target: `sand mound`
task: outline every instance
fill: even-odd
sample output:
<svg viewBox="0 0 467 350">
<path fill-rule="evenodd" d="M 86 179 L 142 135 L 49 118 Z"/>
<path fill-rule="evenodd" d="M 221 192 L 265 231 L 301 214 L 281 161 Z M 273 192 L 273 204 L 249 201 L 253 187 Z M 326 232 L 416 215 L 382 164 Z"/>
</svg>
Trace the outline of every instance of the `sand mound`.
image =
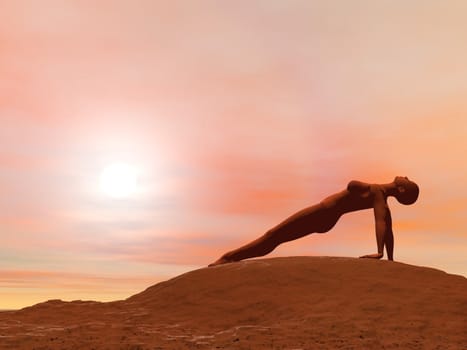
<svg viewBox="0 0 467 350">
<path fill-rule="evenodd" d="M 29 349 L 42 347 L 50 349 L 314 349 L 463 349 L 467 344 L 467 279 L 461 276 L 451 275 L 438 270 L 393 262 L 363 259 L 326 257 L 288 257 L 245 261 L 195 270 L 158 284 L 126 300 L 110 303 L 49 301 L 15 312 L 0 313 L 0 349 Z"/>
</svg>

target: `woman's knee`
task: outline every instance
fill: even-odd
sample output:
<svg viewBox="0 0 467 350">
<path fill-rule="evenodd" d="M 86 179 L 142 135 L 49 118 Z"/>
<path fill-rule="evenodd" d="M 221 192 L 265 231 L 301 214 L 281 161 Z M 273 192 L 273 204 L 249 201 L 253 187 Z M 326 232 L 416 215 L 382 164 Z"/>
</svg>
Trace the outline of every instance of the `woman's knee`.
<svg viewBox="0 0 467 350">
<path fill-rule="evenodd" d="M 263 242 L 264 244 L 269 247 L 274 247 L 271 249 L 273 249 L 282 243 L 281 237 L 280 236 L 280 232 L 276 231 L 278 230 L 269 230 L 264 234 L 263 239 L 264 237 Z"/>
</svg>

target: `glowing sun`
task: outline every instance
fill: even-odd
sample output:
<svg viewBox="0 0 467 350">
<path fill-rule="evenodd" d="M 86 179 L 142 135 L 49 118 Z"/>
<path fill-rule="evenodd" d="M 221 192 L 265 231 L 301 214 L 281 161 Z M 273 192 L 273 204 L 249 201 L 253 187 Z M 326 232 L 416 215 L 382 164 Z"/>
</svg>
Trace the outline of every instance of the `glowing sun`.
<svg viewBox="0 0 467 350">
<path fill-rule="evenodd" d="M 125 198 L 136 192 L 137 188 L 137 172 L 135 167 L 125 163 L 114 163 L 105 167 L 100 176 L 100 188 L 102 192 L 111 197 L 116 198 Z"/>
</svg>

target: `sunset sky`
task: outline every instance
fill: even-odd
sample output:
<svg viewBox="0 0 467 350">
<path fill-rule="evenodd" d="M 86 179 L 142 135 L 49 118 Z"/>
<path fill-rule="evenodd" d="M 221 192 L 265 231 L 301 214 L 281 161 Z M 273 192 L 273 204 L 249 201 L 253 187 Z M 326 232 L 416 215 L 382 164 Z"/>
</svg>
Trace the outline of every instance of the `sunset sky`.
<svg viewBox="0 0 467 350">
<path fill-rule="evenodd" d="M 396 175 L 407 176 L 420 184 L 420 198 L 413 206 L 403 206 L 391 198 L 396 261 L 435 268 L 467 276 L 467 38 L 467 1 L 288 1 L 127 1 L 0 0 L 0 309 L 20 308 L 50 299 L 90 299 L 104 301 L 126 298 L 156 283 L 213 262 L 225 252 L 253 240 L 291 214 L 345 188 L 351 179 L 377 183 L 391 182 Z M 281 245 L 267 257 L 296 255 L 357 256 L 377 252 L 372 209 L 344 215 L 332 231 Z M 104 169 L 113 163 L 127 164 L 137 175 L 136 191 L 117 199 L 102 190 L 100 183 Z"/>
</svg>

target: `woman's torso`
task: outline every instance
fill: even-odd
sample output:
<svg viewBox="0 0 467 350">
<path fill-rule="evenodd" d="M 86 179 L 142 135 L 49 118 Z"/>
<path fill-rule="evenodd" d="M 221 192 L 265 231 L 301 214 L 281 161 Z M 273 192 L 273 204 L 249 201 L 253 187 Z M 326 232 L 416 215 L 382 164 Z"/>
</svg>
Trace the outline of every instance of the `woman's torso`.
<svg viewBox="0 0 467 350">
<path fill-rule="evenodd" d="M 374 199 L 375 191 L 382 191 L 378 185 L 370 185 L 367 191 L 361 192 L 351 192 L 347 189 L 339 192 L 327 197 L 319 203 L 329 210 L 336 211 L 336 214 L 341 215 L 349 212 L 366 209 L 373 208 Z"/>
</svg>

